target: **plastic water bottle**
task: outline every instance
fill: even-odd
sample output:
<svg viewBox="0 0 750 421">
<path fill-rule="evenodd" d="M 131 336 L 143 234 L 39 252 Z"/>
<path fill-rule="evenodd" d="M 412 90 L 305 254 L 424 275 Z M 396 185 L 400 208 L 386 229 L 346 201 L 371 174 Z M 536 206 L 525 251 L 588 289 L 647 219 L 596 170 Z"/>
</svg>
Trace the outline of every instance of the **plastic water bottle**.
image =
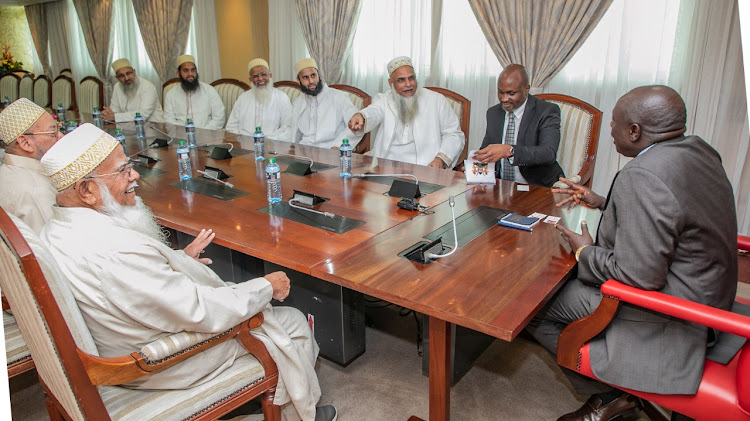
<svg viewBox="0 0 750 421">
<path fill-rule="evenodd" d="M 99 107 L 94 107 L 92 112 L 93 120 L 94 125 L 100 129 L 104 128 L 103 127 L 103 121 L 101 115 L 101 111 L 97 108 Z"/>
<path fill-rule="evenodd" d="M 66 116 L 65 109 L 62 104 L 60 102 L 56 108 L 56 112 L 58 116 L 58 120 L 62 123 L 66 123 Z"/>
<path fill-rule="evenodd" d="M 177 151 L 178 162 L 179 172 L 179 177 L 181 180 L 186 179 L 190 179 L 192 176 L 192 169 L 191 164 L 189 147 L 187 146 L 185 141 L 181 140 L 180 139 Z"/>
<path fill-rule="evenodd" d="M 128 156 L 126 145 L 125 136 L 122 132 L 122 131 L 118 129 L 116 130 L 115 131 L 114 138 L 120 143 L 126 156 Z"/>
<path fill-rule="evenodd" d="M 349 143 L 349 139 L 343 139 L 342 143 L 339 149 L 340 155 L 340 177 L 352 177 L 352 147 Z"/>
<path fill-rule="evenodd" d="M 134 119 L 136 134 L 138 141 L 145 141 L 146 136 L 145 133 L 144 119 L 139 112 L 136 112 L 135 115 Z"/>
<path fill-rule="evenodd" d="M 270 158 L 266 167 L 265 170 L 267 185 L 267 198 L 269 203 L 276 203 L 281 202 L 282 198 L 281 181 L 281 177 L 280 168 L 276 162 L 275 158 Z"/>
<path fill-rule="evenodd" d="M 189 148 L 196 148 L 196 142 L 195 125 L 193 121 L 188 117 L 185 126 L 186 138 Z"/>
<path fill-rule="evenodd" d="M 265 145 L 264 134 L 261 130 L 261 127 L 256 127 L 256 130 L 253 136 L 254 140 L 255 160 L 257 161 L 261 161 L 265 160 Z"/>
</svg>

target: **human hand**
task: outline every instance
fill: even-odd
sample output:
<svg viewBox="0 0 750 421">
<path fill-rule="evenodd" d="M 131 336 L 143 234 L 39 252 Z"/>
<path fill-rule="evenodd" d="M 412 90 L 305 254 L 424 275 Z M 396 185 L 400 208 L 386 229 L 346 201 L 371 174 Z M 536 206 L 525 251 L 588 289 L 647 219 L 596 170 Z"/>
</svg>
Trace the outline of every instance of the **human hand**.
<svg viewBox="0 0 750 421">
<path fill-rule="evenodd" d="M 434 160 L 427 165 L 430 167 L 442 169 L 446 168 L 445 167 L 445 164 L 443 160 L 437 157 L 433 159 Z"/>
<path fill-rule="evenodd" d="M 273 298 L 281 302 L 289 295 L 290 289 L 290 281 L 286 274 L 282 271 L 278 271 L 265 275 L 264 277 L 271 285 L 273 289 Z"/>
<path fill-rule="evenodd" d="M 353 115 L 348 124 L 349 129 L 353 132 L 356 132 L 362 129 L 364 126 L 365 121 L 363 116 L 361 113 L 357 113 Z"/>
<path fill-rule="evenodd" d="M 588 230 L 586 221 L 581 221 L 581 228 L 582 234 L 578 234 L 568 229 L 561 224 L 555 224 L 555 228 L 559 231 L 564 240 L 565 240 L 570 244 L 571 248 L 574 252 L 584 245 L 593 245 L 593 240 Z"/>
<path fill-rule="evenodd" d="M 553 188 L 550 190 L 554 193 L 560 193 L 567 194 L 570 196 L 555 204 L 557 208 L 567 204 L 569 204 L 568 209 L 572 209 L 576 205 L 582 205 L 594 209 L 603 209 L 606 199 L 590 190 L 589 188 L 579 185 L 561 176 L 559 180 L 569 186 L 569 188 Z"/>
<path fill-rule="evenodd" d="M 507 158 L 511 156 L 510 149 L 514 146 L 503 144 L 491 144 L 482 149 L 479 150 L 474 153 L 473 158 L 478 161 L 484 163 L 498 162 L 504 158 Z"/>
<path fill-rule="evenodd" d="M 101 111 L 101 115 L 103 119 L 111 121 L 115 121 L 115 119 L 114 112 L 108 107 L 102 107 Z"/>
<path fill-rule="evenodd" d="M 207 265 L 212 263 L 212 260 L 208 258 L 200 258 L 200 254 L 204 252 L 205 247 L 211 243 L 215 237 L 215 233 L 210 229 L 202 229 L 193 241 L 187 246 L 183 250 L 187 255 L 202 263 Z"/>
</svg>

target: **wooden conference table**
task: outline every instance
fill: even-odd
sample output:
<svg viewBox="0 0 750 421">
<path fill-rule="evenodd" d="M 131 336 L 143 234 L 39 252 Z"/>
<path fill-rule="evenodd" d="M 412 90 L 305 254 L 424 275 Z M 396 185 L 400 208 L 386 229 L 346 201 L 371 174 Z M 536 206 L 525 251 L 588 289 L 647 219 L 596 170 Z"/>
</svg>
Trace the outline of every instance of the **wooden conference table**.
<svg viewBox="0 0 750 421">
<path fill-rule="evenodd" d="M 578 209 L 569 212 L 553 207 L 556 199 L 549 189 L 531 186 L 529 191 L 518 191 L 515 184 L 500 180 L 494 185 L 467 185 L 462 173 L 397 162 L 355 154 L 353 158 L 353 173 L 406 173 L 415 175 L 423 182 L 445 186 L 419 200 L 435 213 L 427 214 L 400 209 L 395 205 L 399 199 L 384 195 L 391 186 L 366 179 L 338 177 L 338 151 L 266 140 L 266 150 L 310 157 L 316 162 L 335 166 L 306 176 L 282 175 L 283 197 L 290 198 L 294 188 L 331 199 L 316 208 L 365 223 L 340 235 L 260 211 L 267 206 L 264 163 L 255 164 L 252 153 L 223 160 L 210 159 L 208 150 L 196 149 L 190 152 L 194 171 L 207 165 L 219 168 L 232 176 L 228 181 L 249 194 L 227 201 L 192 192 L 170 185 L 177 182 L 176 140 L 168 148 L 150 149 L 144 154 L 161 160 L 150 167 L 166 171 L 160 175 L 140 178 L 137 192 L 152 209 L 162 225 L 192 235 L 209 226 L 217 234 L 214 243 L 422 313 L 429 316 L 429 420 L 448 420 L 450 416 L 450 391 L 449 380 L 451 324 L 457 324 L 508 341 L 514 339 L 527 323 L 569 277 L 575 261 L 568 247 L 551 224 L 539 224 L 530 232 L 494 225 L 449 256 L 427 264 L 415 263 L 397 255 L 452 220 L 447 197 L 454 196 L 456 217 L 482 206 L 505 209 L 526 215 L 536 212 L 559 216 L 568 227 L 578 227 L 582 218 L 589 219 L 589 226 L 597 226 L 591 215 Z M 252 137 L 198 129 L 198 144 L 229 142 L 236 148 L 253 150 Z M 139 149 L 130 123 L 119 125 L 128 137 L 128 153 L 135 153 Z M 156 124 L 158 128 L 177 138 L 184 138 L 183 127 Z M 147 127 L 147 136 L 164 136 Z M 442 237 L 453 241 L 451 231 Z"/>
</svg>

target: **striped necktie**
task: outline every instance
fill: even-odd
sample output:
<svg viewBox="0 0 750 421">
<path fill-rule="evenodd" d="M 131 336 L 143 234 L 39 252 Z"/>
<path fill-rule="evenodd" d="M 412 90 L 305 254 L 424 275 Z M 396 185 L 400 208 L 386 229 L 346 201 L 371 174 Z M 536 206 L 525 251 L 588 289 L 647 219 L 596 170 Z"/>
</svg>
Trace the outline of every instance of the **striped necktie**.
<svg viewBox="0 0 750 421">
<path fill-rule="evenodd" d="M 515 116 L 512 111 L 507 113 L 508 123 L 504 140 L 503 144 L 515 145 L 516 141 L 515 136 Z M 509 181 L 515 181 L 515 171 L 508 159 L 502 159 L 502 179 Z"/>
</svg>

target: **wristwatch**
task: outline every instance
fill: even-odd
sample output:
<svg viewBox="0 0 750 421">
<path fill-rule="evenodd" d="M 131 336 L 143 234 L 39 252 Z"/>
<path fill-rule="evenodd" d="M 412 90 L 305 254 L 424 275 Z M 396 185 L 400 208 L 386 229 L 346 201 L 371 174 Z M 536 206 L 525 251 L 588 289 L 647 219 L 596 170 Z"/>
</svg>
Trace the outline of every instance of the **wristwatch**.
<svg viewBox="0 0 750 421">
<path fill-rule="evenodd" d="M 510 155 L 511 157 L 514 156 L 514 147 L 511 147 L 510 151 Z"/>
</svg>

